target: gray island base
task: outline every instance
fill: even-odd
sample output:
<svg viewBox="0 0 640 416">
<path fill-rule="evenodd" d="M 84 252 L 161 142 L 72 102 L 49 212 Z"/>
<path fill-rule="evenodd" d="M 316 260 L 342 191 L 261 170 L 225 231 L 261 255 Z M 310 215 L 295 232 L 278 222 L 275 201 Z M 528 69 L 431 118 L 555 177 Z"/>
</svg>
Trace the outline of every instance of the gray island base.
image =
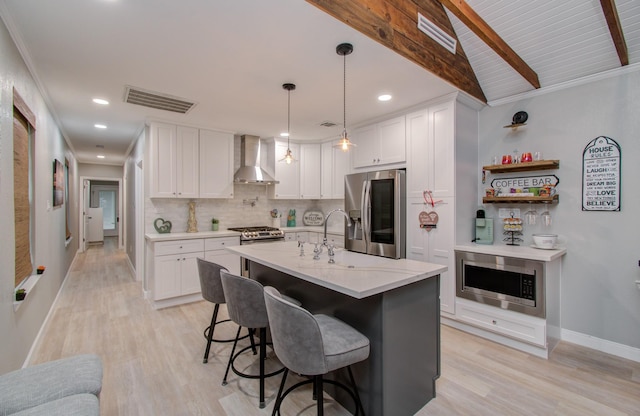
<svg viewBox="0 0 640 416">
<path fill-rule="evenodd" d="M 265 285 L 270 285 L 301 301 L 303 307 L 314 313 L 323 313 L 337 317 L 360 331 L 369 338 L 371 345 L 369 359 L 352 366 L 366 415 L 414 415 L 436 395 L 435 382 L 440 373 L 440 335 L 439 274 L 447 267 L 411 261 L 375 258 L 377 263 L 359 267 L 347 266 L 349 256 L 365 256 L 357 253 L 345 252 L 342 259 L 347 263 L 327 264 L 326 252 L 321 260 L 312 261 L 312 256 L 296 259 L 295 243 L 291 251 L 284 247 L 291 242 L 227 248 L 250 260 L 250 277 Z M 362 297 L 346 288 L 347 295 L 338 287 L 340 279 L 346 279 L 358 286 L 357 279 L 377 279 L 381 273 L 390 275 L 414 275 L 391 284 L 381 284 L 379 290 L 368 288 Z M 353 414 L 355 410 L 351 397 L 327 383 L 324 389 Z M 341 370 L 327 377 L 349 384 L 347 375 Z M 271 246 L 283 245 L 278 252 Z M 324 279 L 331 280 L 326 285 Z"/>
</svg>

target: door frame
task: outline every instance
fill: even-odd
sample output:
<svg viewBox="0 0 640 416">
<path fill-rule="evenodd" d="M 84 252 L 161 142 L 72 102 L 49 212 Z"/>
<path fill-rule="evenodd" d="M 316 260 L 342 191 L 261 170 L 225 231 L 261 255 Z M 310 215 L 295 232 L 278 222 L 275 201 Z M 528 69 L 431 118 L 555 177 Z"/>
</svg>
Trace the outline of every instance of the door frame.
<svg viewBox="0 0 640 416">
<path fill-rule="evenodd" d="M 88 181 L 90 186 L 91 181 L 110 181 L 118 183 L 118 210 L 120 214 L 120 221 L 118 221 L 118 249 L 124 249 L 126 242 L 126 236 L 124 235 L 122 225 L 125 219 L 125 213 L 122 206 L 123 200 L 122 178 L 114 177 L 105 177 L 81 176 L 79 185 L 80 189 L 78 194 L 81 198 L 78 215 L 79 221 L 79 231 L 80 237 L 79 246 L 80 252 L 85 251 L 86 243 L 85 228 L 84 228 L 86 212 L 84 208 L 90 202 L 85 200 L 90 197 L 89 193 L 84 192 L 84 186 L 85 180 Z"/>
</svg>

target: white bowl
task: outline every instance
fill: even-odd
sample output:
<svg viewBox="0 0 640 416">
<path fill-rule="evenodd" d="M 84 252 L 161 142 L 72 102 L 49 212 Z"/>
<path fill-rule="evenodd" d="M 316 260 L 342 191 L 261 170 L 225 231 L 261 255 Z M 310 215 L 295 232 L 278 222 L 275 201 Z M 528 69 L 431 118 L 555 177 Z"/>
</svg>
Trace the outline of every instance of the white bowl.
<svg viewBox="0 0 640 416">
<path fill-rule="evenodd" d="M 533 239 L 535 246 L 545 249 L 552 249 L 556 246 L 558 237 L 556 234 L 533 234 Z"/>
</svg>

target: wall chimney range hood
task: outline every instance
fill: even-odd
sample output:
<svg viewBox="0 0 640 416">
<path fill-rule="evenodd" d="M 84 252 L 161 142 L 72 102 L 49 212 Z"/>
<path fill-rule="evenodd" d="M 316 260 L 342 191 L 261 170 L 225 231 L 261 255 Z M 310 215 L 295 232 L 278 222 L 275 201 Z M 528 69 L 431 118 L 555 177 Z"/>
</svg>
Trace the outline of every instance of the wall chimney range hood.
<svg viewBox="0 0 640 416">
<path fill-rule="evenodd" d="M 245 184 L 262 184 L 267 185 L 280 183 L 260 167 L 261 142 L 259 136 L 241 135 L 241 153 L 240 166 L 234 175 L 234 183 Z"/>
</svg>

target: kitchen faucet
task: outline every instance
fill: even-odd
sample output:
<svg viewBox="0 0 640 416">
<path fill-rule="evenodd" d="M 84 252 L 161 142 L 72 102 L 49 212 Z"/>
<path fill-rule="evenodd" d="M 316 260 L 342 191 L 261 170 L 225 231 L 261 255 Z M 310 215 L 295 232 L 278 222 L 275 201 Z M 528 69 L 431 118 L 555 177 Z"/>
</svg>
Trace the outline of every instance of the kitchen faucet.
<svg viewBox="0 0 640 416">
<path fill-rule="evenodd" d="M 327 248 L 329 256 L 329 263 L 335 263 L 334 258 L 334 244 L 327 244 L 327 227 L 328 221 L 331 215 L 336 212 L 339 212 L 346 218 L 348 227 L 351 227 L 351 221 L 347 213 L 342 209 L 338 208 L 329 212 L 326 216 L 324 222 L 324 229 L 323 240 L 322 244 L 318 250 L 317 246 L 314 250 L 315 255 L 313 259 L 319 259 L 319 255 L 322 251 L 322 246 L 328 247 Z"/>
</svg>

